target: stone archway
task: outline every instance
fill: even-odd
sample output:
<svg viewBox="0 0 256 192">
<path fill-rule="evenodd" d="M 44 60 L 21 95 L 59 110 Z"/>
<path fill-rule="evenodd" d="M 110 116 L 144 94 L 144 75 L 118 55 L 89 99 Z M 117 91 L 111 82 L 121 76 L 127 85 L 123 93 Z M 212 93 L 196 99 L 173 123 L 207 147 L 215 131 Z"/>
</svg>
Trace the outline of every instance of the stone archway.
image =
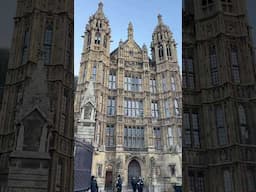
<svg viewBox="0 0 256 192">
<path fill-rule="evenodd" d="M 137 160 L 133 159 L 134 160 L 131 160 L 128 166 L 128 187 L 131 188 L 131 180 L 134 176 L 137 180 L 141 175 L 141 168 L 139 162 Z"/>
<path fill-rule="evenodd" d="M 112 191 L 113 187 L 113 167 L 110 165 L 109 164 L 106 168 L 105 181 L 105 190 L 108 191 Z"/>
</svg>

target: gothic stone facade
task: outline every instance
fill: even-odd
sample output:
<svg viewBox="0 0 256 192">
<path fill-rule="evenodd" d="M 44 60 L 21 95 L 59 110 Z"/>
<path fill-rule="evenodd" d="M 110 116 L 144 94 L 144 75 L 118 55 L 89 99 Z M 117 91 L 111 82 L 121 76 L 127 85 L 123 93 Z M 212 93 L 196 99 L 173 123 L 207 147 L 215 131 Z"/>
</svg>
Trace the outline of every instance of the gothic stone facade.
<svg viewBox="0 0 256 192">
<path fill-rule="evenodd" d="M 181 184 L 181 79 L 177 62 L 176 45 L 169 28 L 164 24 L 160 15 L 158 17 L 158 23 L 153 33 L 151 47 L 152 59 L 149 58 L 146 46 L 140 47 L 135 41 L 133 35 L 133 27 L 130 22 L 128 29 L 128 40 L 119 42 L 119 47 L 110 53 L 110 28 L 108 19 L 104 16 L 102 3 L 100 3 L 97 12 L 91 16 L 85 30 L 84 39 L 84 46 L 81 59 L 79 76 L 75 100 L 75 115 L 77 130 L 85 139 L 90 140 L 93 134 L 94 153 L 93 157 L 92 174 L 96 176 L 101 189 L 107 189 L 113 186 L 118 174 L 122 175 L 124 188 L 129 188 L 131 176 L 144 177 L 146 188 L 153 192 L 173 191 L 172 185 L 176 183 Z"/>
<path fill-rule="evenodd" d="M 245 1 L 239 0 L 186 0 L 183 15 L 183 65 L 182 69 L 183 77 L 183 152 L 183 184 L 185 192 L 231 192 L 251 192 L 256 191 L 255 178 L 255 161 L 255 145 L 256 105 L 255 101 L 256 91 L 255 67 L 252 57 L 253 49 L 250 37 L 249 35 Z"/>
<path fill-rule="evenodd" d="M 73 0 L 67 0 L 62 1 L 52 0 L 48 1 L 34 0 L 17 0 L 17 7 L 16 16 L 14 19 L 15 24 L 6 80 L 0 120 L 0 191 L 7 192 L 18 192 L 22 191 L 31 192 L 57 192 L 55 191 L 68 192 L 73 191 L 73 126 L 73 77 Z"/>
</svg>

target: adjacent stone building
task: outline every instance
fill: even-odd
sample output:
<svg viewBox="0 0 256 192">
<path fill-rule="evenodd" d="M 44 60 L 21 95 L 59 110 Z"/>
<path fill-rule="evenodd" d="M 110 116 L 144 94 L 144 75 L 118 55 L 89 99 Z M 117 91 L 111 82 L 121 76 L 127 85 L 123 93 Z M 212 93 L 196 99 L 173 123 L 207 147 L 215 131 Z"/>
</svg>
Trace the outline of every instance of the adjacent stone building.
<svg viewBox="0 0 256 192">
<path fill-rule="evenodd" d="M 255 103 L 256 93 L 255 65 L 253 63 L 253 49 L 248 26 L 246 1 L 242 0 L 185 0 L 183 3 L 183 65 L 182 69 L 183 79 L 183 161 L 183 191 L 188 192 L 251 192 L 256 191 L 255 143 L 256 107 Z"/>
<path fill-rule="evenodd" d="M 256 66 L 256 17 L 255 13 L 256 1 L 252 0 L 247 0 L 247 15 L 249 23 L 250 31 L 250 35 L 252 39 L 252 45 L 254 48 L 254 62 Z"/>
<path fill-rule="evenodd" d="M 73 140 L 74 136 L 73 99 L 74 73 L 73 58 L 73 0 L 65 0 L 61 1 L 53 0 L 48 1 L 34 0 L 18 0 L 16 15 L 14 19 L 14 29 L 8 64 L 8 69 L 4 89 L 4 93 L 0 117 L 0 192 L 18 192 L 22 191 L 31 192 L 68 192 L 73 191 Z"/>
<path fill-rule="evenodd" d="M 144 44 L 141 48 L 134 39 L 134 32 L 133 25 L 129 22 L 128 31 L 128 40 L 120 41 L 118 47 L 110 53 L 110 24 L 103 11 L 103 4 L 99 3 L 98 9 L 95 14 L 91 16 L 85 29 L 84 42 L 77 87 L 75 98 L 75 104 L 76 136 L 92 142 L 94 149 L 92 168 L 92 174 L 96 176 L 100 189 L 111 189 L 114 185 L 118 174 L 122 175 L 124 189 L 130 188 L 131 177 L 144 177 L 146 190 L 158 192 L 173 191 L 173 184 L 181 184 L 181 111 L 182 107 L 181 98 L 181 79 L 177 60 L 176 45 L 169 27 L 164 24 L 161 15 L 158 16 L 158 23 L 152 35 L 152 42 L 151 47 L 152 58 L 149 58 L 147 48 Z"/>
<path fill-rule="evenodd" d="M 2 106 L 2 102 L 4 91 L 4 87 L 5 81 L 8 65 L 9 53 L 9 49 L 7 48 L 0 48 L 0 111 Z"/>
</svg>

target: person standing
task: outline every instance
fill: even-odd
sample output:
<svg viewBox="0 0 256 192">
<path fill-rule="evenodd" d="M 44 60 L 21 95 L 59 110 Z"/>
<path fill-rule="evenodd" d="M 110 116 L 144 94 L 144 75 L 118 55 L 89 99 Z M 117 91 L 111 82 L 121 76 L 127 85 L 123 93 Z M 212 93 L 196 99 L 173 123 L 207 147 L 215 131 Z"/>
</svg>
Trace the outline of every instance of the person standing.
<svg viewBox="0 0 256 192">
<path fill-rule="evenodd" d="M 135 177 L 132 177 L 131 183 L 133 191 L 134 192 L 136 192 L 137 187 L 137 183 Z"/>
<path fill-rule="evenodd" d="M 96 179 L 94 176 L 91 176 L 91 185 L 90 186 L 91 192 L 98 192 L 98 187 Z"/>
<path fill-rule="evenodd" d="M 117 180 L 116 184 L 117 192 L 122 192 L 122 180 L 120 175 L 119 174 Z"/>
<path fill-rule="evenodd" d="M 137 183 L 138 191 L 139 192 L 143 192 L 144 183 L 141 177 L 140 177 Z"/>
</svg>

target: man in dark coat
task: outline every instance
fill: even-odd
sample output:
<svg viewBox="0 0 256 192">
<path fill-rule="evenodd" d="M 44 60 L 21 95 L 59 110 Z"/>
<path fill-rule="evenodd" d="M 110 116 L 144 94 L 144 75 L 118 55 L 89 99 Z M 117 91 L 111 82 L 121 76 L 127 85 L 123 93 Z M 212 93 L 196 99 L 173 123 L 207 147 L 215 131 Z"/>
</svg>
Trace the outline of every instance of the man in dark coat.
<svg viewBox="0 0 256 192">
<path fill-rule="evenodd" d="M 144 183 L 141 177 L 140 177 L 137 183 L 138 192 L 143 192 Z"/>
<path fill-rule="evenodd" d="M 116 184 L 117 192 L 122 192 L 122 180 L 120 175 L 119 174 L 117 180 Z"/>
<path fill-rule="evenodd" d="M 98 187 L 97 182 L 94 176 L 91 176 L 91 187 L 90 185 L 91 192 L 98 192 Z"/>
<path fill-rule="evenodd" d="M 134 192 L 136 192 L 137 187 L 137 183 L 135 177 L 132 177 L 131 183 L 133 191 Z"/>
</svg>

